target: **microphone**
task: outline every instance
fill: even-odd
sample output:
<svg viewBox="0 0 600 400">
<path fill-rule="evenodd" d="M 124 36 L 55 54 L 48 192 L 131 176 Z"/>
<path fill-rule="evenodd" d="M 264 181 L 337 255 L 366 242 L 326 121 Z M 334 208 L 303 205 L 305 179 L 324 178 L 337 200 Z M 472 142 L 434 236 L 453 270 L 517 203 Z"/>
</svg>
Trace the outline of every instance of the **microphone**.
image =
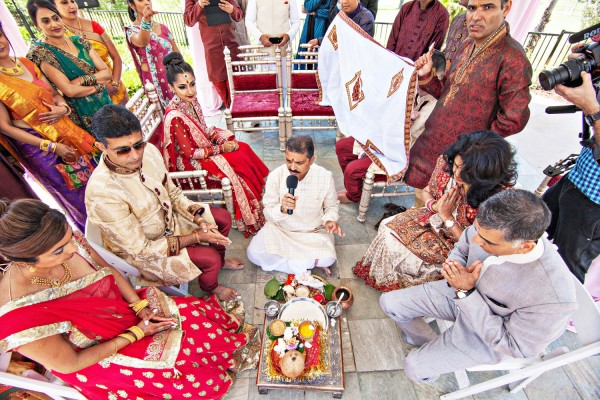
<svg viewBox="0 0 600 400">
<path fill-rule="evenodd" d="M 293 175 L 289 175 L 286 180 L 286 185 L 288 189 L 288 191 L 293 197 L 296 187 L 297 189 L 298 184 L 298 180 L 297 176 Z M 287 212 L 288 216 L 293 214 L 293 210 L 288 208 Z"/>
<path fill-rule="evenodd" d="M 570 44 L 574 44 L 583 41 L 587 39 L 591 39 L 596 42 L 600 41 L 598 37 L 600 34 L 600 24 L 596 24 L 583 30 L 579 32 L 574 33 L 569 37 L 568 41 Z"/>
</svg>

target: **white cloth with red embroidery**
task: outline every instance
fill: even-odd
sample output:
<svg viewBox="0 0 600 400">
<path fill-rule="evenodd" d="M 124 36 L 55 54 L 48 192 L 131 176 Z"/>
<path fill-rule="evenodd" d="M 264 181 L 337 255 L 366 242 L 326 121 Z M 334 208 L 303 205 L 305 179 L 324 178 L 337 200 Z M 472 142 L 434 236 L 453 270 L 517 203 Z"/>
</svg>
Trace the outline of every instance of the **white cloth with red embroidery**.
<svg viewBox="0 0 600 400">
<path fill-rule="evenodd" d="M 408 151 L 407 147 L 410 142 L 410 119 L 416 88 L 416 72 L 411 62 L 396 55 L 380 45 L 371 38 L 341 11 L 330 25 L 319 50 L 318 76 L 321 84 L 322 100 L 320 104 L 332 106 L 341 132 L 347 136 L 351 136 L 362 144 L 370 158 L 387 173 L 389 182 L 402 178 L 408 164 Z"/>
</svg>

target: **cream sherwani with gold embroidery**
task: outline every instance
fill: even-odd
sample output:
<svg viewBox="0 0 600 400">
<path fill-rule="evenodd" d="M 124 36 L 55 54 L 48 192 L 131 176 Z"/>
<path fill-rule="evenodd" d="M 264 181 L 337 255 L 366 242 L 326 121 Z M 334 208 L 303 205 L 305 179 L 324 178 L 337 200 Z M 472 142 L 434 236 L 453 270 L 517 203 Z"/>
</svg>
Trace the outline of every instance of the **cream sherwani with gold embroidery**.
<svg viewBox="0 0 600 400">
<path fill-rule="evenodd" d="M 190 259 L 185 248 L 176 256 L 168 256 L 169 251 L 166 236 L 190 234 L 197 226 L 193 221 L 193 217 L 187 209 L 192 205 L 202 205 L 205 211 L 202 216 L 206 220 L 215 223 L 208 204 L 196 203 L 186 198 L 178 187 L 170 180 L 159 150 L 151 144 L 146 144 L 142 166 L 139 171 L 127 174 L 123 174 L 110 170 L 103 157 L 91 176 L 87 185 L 85 202 L 89 221 L 100 227 L 105 247 L 139 269 L 142 275 L 138 282 L 142 285 L 174 285 L 189 281 L 197 277 L 201 271 Z"/>
</svg>

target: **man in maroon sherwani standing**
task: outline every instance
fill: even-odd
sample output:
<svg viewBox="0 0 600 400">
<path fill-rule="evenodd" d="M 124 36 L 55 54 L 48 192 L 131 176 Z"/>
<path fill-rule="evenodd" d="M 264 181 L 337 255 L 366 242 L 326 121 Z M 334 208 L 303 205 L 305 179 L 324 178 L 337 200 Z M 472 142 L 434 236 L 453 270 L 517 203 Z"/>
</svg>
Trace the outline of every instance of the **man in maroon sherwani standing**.
<svg viewBox="0 0 600 400">
<path fill-rule="evenodd" d="M 223 51 L 225 47 L 229 48 L 233 60 L 238 60 L 237 56 L 239 51 L 234 32 L 234 27 L 233 22 L 224 23 L 212 26 L 208 25 L 204 7 L 209 6 L 209 0 L 185 0 L 184 24 L 191 27 L 198 23 L 200 34 L 205 50 L 206 63 L 209 80 L 214 86 L 226 107 L 230 107 L 230 95 L 227 83 L 227 74 Z M 229 14 L 233 21 L 239 21 L 243 19 L 243 12 L 238 6 L 235 0 L 220 0 L 218 7 L 223 11 Z"/>
<path fill-rule="evenodd" d="M 404 179 L 408 185 L 418 188 L 426 186 L 435 165 L 436 160 L 446 147 L 455 141 L 460 134 L 489 129 L 505 137 L 522 131 L 529 119 L 530 113 L 528 106 L 531 99 L 529 88 L 531 83 L 532 69 L 522 46 L 509 35 L 509 25 L 504 21 L 512 5 L 512 0 L 468 0 L 466 20 L 469 32 L 469 39 L 465 41 L 445 77 L 441 81 L 432 72 L 431 51 L 419 58 L 415 64 L 418 70 L 420 87 L 438 99 L 436 106 L 426 123 L 424 132 L 415 143 L 410 152 L 408 169 Z"/>
</svg>

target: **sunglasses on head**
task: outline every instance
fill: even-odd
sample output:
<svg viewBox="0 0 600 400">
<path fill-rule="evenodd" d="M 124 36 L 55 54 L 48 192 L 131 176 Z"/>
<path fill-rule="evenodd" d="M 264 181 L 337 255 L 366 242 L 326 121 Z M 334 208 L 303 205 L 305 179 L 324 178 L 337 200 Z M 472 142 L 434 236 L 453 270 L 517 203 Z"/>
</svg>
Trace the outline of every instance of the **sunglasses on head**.
<svg viewBox="0 0 600 400">
<path fill-rule="evenodd" d="M 113 150 L 116 154 L 120 156 L 128 154 L 133 150 L 139 150 L 144 148 L 147 142 L 143 140 L 133 144 L 132 146 L 120 147 L 116 149 Z"/>
</svg>

